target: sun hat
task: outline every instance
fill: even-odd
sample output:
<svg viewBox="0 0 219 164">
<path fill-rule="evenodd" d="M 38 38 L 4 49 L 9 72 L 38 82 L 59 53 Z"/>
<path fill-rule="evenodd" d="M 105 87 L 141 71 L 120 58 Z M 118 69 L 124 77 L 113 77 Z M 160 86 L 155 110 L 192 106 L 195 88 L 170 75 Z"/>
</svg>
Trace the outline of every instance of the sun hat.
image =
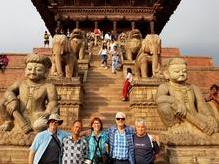
<svg viewBox="0 0 219 164">
<path fill-rule="evenodd" d="M 116 116 L 114 117 L 117 118 L 126 118 L 126 115 L 122 112 L 117 112 Z"/>
<path fill-rule="evenodd" d="M 60 119 L 60 115 L 56 114 L 58 113 L 54 113 L 50 115 L 47 123 L 48 125 L 50 121 L 53 120 L 58 121 L 59 126 L 60 125 L 64 122 L 62 121 L 64 120 Z"/>
</svg>

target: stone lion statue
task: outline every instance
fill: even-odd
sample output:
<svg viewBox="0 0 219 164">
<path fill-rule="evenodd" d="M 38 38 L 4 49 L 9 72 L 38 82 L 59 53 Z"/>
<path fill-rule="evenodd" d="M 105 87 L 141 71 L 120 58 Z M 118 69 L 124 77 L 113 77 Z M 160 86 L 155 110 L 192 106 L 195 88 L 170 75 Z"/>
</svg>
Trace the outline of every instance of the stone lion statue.
<svg viewBox="0 0 219 164">
<path fill-rule="evenodd" d="M 70 78 L 77 76 L 78 72 L 78 66 L 77 59 L 74 52 L 72 50 L 70 46 L 70 43 L 66 35 L 56 33 L 53 38 L 52 55 L 52 65 L 51 74 L 56 76 Z"/>
<path fill-rule="evenodd" d="M 70 46 L 71 50 L 76 57 L 80 60 L 84 59 L 85 55 L 85 51 L 87 47 L 87 43 L 86 41 L 84 32 L 80 29 L 77 28 L 72 31 L 69 41 L 70 39 Z"/>
<path fill-rule="evenodd" d="M 156 34 L 148 34 L 142 42 L 142 46 L 137 55 L 135 64 L 136 70 L 136 75 L 138 78 L 143 77 L 141 78 L 146 78 L 151 76 L 155 77 L 159 74 L 161 66 L 161 41 L 160 37 Z"/>
<path fill-rule="evenodd" d="M 142 38 L 142 36 L 139 30 L 138 29 L 134 29 L 130 31 L 128 35 L 128 38 L 126 43 L 125 48 L 126 53 L 124 57 L 124 60 L 128 60 L 131 61 L 135 60 L 139 50 L 140 50 L 141 46 Z"/>
<path fill-rule="evenodd" d="M 187 77 L 187 64 L 183 59 L 179 58 L 174 58 L 169 60 L 165 67 L 164 74 L 168 82 L 161 84 L 158 88 L 157 93 L 157 97 L 156 101 L 158 105 L 158 112 L 162 121 L 167 128 L 168 126 L 168 130 L 162 140 L 175 144 L 183 144 L 181 145 L 190 144 L 208 144 L 215 143 L 219 144 L 218 123 L 214 116 L 211 113 L 209 107 L 203 98 L 200 90 L 197 86 L 190 84 L 186 83 Z"/>
</svg>

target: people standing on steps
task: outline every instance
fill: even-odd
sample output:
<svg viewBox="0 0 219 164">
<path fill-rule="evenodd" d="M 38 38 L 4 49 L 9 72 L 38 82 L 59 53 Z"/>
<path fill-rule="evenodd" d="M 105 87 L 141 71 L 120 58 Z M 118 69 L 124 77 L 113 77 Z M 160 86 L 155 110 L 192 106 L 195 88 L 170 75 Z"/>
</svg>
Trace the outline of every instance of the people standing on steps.
<svg viewBox="0 0 219 164">
<path fill-rule="evenodd" d="M 133 141 L 134 134 L 134 130 L 130 127 L 125 124 L 126 116 L 123 112 L 118 112 L 115 117 L 116 125 L 108 129 L 109 145 L 110 149 L 109 154 L 111 161 L 112 164 L 135 164 L 134 155 L 134 139 Z"/>
<path fill-rule="evenodd" d="M 146 128 L 146 124 L 144 120 L 142 119 L 137 119 L 135 122 L 135 128 L 136 132 L 134 136 L 135 155 L 135 163 L 138 164 L 154 164 L 154 161 L 156 156 L 159 152 L 159 147 L 157 142 L 152 136 L 148 134 Z"/>
<path fill-rule="evenodd" d="M 131 85 L 132 79 L 133 79 L 132 75 L 132 71 L 131 68 L 127 68 L 127 75 L 123 86 L 122 95 L 122 101 L 127 101 L 128 100 L 128 96 Z"/>
<path fill-rule="evenodd" d="M 108 136 L 106 132 L 104 131 L 103 130 L 103 125 L 101 119 L 98 117 L 96 117 L 92 119 L 91 122 L 90 127 L 91 125 L 91 133 L 86 139 L 88 143 L 88 160 L 93 164 L 107 164 L 108 156 L 108 151 L 109 153 L 108 146 Z"/>
<path fill-rule="evenodd" d="M 116 44 L 113 48 L 112 52 L 111 50 L 112 58 L 112 73 L 116 74 L 116 71 L 120 70 L 121 66 L 121 56 L 120 58 L 121 54 Z"/>
<path fill-rule="evenodd" d="M 70 135 L 70 134 L 64 131 L 60 130 L 59 131 L 59 127 L 63 122 L 63 120 L 61 120 L 59 115 L 57 114 L 51 114 L 49 117 L 47 124 L 48 124 L 48 129 L 37 134 L 30 148 L 29 157 L 29 164 L 45 164 L 49 163 L 56 164 L 61 164 L 62 146 L 62 142 L 64 138 Z"/>
<path fill-rule="evenodd" d="M 110 44 L 112 40 L 111 35 L 110 31 L 109 33 L 108 31 L 104 36 L 104 41 L 105 41 L 107 45 L 107 49 L 110 50 Z"/>
<path fill-rule="evenodd" d="M 80 120 L 75 120 L 72 125 L 71 129 L 72 135 L 68 137 L 63 140 L 63 151 L 62 164 L 85 164 L 83 163 L 87 160 L 88 146 L 86 141 L 85 138 L 81 137 L 80 134 L 80 133 L 82 129 L 82 121 Z"/>
<path fill-rule="evenodd" d="M 95 38 L 93 39 L 95 39 L 94 42 L 94 46 L 97 46 L 98 45 L 98 41 L 101 40 L 101 32 L 99 28 L 95 28 L 94 31 Z"/>
<path fill-rule="evenodd" d="M 105 42 L 103 42 L 102 46 L 99 52 L 99 55 L 101 59 L 101 66 L 105 68 L 106 69 L 108 69 L 107 63 L 109 52 L 107 48 L 107 43 Z"/>
</svg>

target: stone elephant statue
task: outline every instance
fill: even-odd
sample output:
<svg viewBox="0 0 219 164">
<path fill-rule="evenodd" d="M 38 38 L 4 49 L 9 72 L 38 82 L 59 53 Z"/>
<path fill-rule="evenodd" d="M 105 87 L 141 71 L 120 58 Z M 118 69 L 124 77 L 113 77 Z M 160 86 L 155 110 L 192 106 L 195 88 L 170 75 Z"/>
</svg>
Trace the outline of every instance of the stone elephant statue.
<svg viewBox="0 0 219 164">
<path fill-rule="evenodd" d="M 71 50 L 74 54 L 79 60 L 84 59 L 85 55 L 85 51 L 87 48 L 87 41 L 86 41 L 84 32 L 80 29 L 77 28 L 73 30 L 70 36 L 70 44 Z"/>
<path fill-rule="evenodd" d="M 134 29 L 129 32 L 127 41 L 125 45 L 125 49 L 126 53 L 125 52 L 124 60 L 127 60 L 131 61 L 135 60 L 139 50 L 140 50 L 141 46 L 142 38 L 142 36 L 139 30 L 138 29 Z"/>
<path fill-rule="evenodd" d="M 161 41 L 160 37 L 156 34 L 148 34 L 142 42 L 142 46 L 136 58 L 135 65 L 136 70 L 136 74 L 137 78 L 143 77 L 141 78 L 155 77 L 160 73 L 161 61 Z"/>
<path fill-rule="evenodd" d="M 75 55 L 71 50 L 70 45 L 70 43 L 66 35 L 62 34 L 55 34 L 53 38 L 52 55 L 52 63 L 51 74 L 57 76 L 69 78 L 76 77 L 78 74 L 78 66 L 77 59 Z"/>
</svg>

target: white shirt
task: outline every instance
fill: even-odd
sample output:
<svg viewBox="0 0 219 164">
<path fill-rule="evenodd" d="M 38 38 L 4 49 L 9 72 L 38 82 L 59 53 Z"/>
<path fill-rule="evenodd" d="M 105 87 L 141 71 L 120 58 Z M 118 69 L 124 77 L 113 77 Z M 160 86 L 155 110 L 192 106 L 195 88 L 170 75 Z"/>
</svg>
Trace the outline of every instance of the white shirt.
<svg viewBox="0 0 219 164">
<path fill-rule="evenodd" d="M 126 77 L 126 78 L 131 84 L 132 80 L 132 74 L 130 73 L 128 73 Z"/>
</svg>

